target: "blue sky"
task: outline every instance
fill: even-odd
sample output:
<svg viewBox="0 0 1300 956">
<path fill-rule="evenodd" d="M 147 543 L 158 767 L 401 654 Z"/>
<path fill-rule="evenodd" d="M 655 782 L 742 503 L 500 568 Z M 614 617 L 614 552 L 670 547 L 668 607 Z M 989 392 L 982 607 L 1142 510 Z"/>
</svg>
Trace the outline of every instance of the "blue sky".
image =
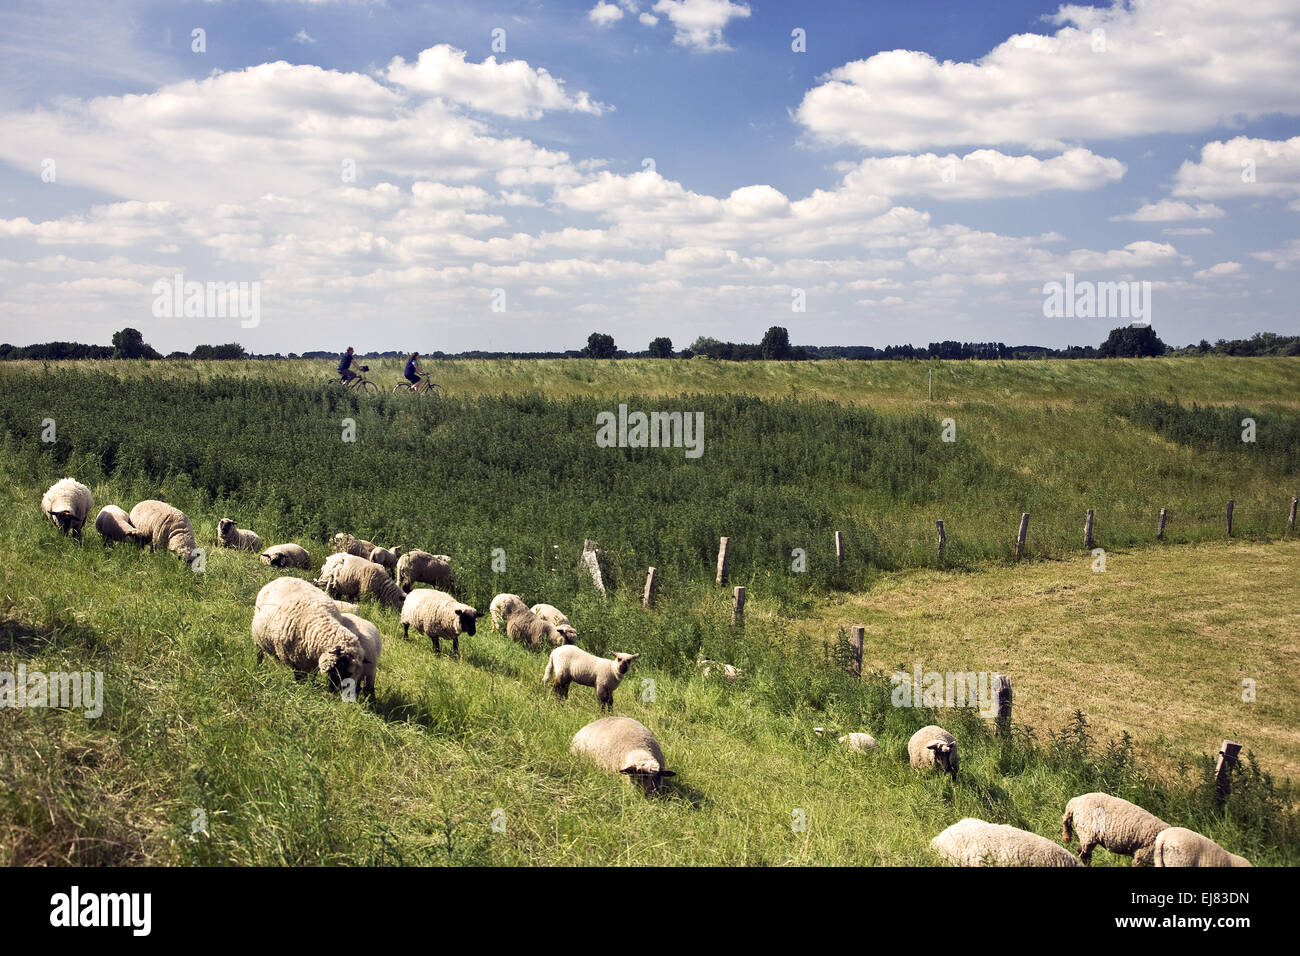
<svg viewBox="0 0 1300 956">
<path fill-rule="evenodd" d="M 129 324 L 163 351 L 236 340 L 258 353 L 332 349 L 576 349 L 597 329 L 631 350 L 665 334 L 680 348 L 699 335 L 756 342 L 770 324 L 786 325 L 795 343 L 879 345 L 952 339 L 1052 345 L 1098 343 L 1121 317 L 1045 318 L 1043 285 L 1072 273 L 1078 282 L 1151 282 L 1151 324 L 1174 345 L 1268 330 L 1297 334 L 1300 281 L 1300 1 L 1265 0 L 1246 6 L 1175 0 L 1069 6 L 1034 3 L 784 4 L 727 0 L 640 0 L 480 5 L 316 0 L 116 4 L 17 0 L 0 13 L 0 337 L 16 344 L 57 339 L 103 342 Z M 256 324 L 210 310 L 183 318 L 156 315 L 157 284 L 179 273 L 189 282 L 258 283 Z M 793 50 L 792 30 L 803 30 L 805 51 Z M 194 29 L 204 30 L 204 51 L 192 50 Z"/>
</svg>

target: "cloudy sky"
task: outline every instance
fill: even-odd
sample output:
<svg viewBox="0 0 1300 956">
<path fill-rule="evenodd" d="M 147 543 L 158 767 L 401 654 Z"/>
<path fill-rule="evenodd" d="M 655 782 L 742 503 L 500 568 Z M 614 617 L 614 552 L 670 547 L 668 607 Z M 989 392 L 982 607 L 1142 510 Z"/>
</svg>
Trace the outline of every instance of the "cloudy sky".
<svg viewBox="0 0 1300 956">
<path fill-rule="evenodd" d="M 1044 318 L 1045 281 L 1150 281 L 1154 328 L 1171 344 L 1300 328 L 1300 1 L 1139 0 L 1091 5 L 852 0 L 804 5 L 747 0 L 598 0 L 483 4 L 348 0 L 215 0 L 205 3 L 8 0 L 0 17 L 0 342 L 106 341 L 126 324 L 164 351 L 235 340 L 256 353 L 333 349 L 561 349 L 582 347 L 590 331 L 606 331 L 629 350 L 665 334 L 680 348 L 699 335 L 756 342 L 769 325 L 786 325 L 795 343 L 878 345 L 953 339 L 1058 345 L 1101 342 L 1114 318 Z M 260 321 L 246 329 L 236 317 L 155 317 L 156 283 L 180 272 L 188 282 L 259 282 Z"/>
</svg>

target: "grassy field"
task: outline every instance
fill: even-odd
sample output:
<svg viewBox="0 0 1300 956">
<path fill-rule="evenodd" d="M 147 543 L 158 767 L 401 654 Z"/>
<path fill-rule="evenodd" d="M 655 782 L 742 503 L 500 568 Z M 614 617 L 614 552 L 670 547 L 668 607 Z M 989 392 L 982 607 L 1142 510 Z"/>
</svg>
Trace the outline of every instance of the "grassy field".
<svg viewBox="0 0 1300 956">
<path fill-rule="evenodd" d="M 962 816 L 975 815 L 1056 836 L 1065 799 L 1094 788 L 1120 793 L 1265 865 L 1300 863 L 1300 821 L 1291 788 L 1272 779 L 1296 774 L 1296 539 L 1288 530 L 1300 359 L 935 364 L 936 402 L 925 402 L 925 363 L 502 362 L 429 363 L 451 396 L 437 406 L 398 395 L 362 400 L 320 387 L 329 363 L 86 363 L 45 371 L 38 362 L 1 364 L 0 669 L 104 671 L 105 715 L 93 721 L 67 711 L 1 709 L 0 863 L 488 863 L 929 864 L 929 838 Z M 36 508 L 41 490 L 67 472 L 91 485 L 97 506 L 161 496 L 189 512 L 204 543 L 225 513 L 271 540 L 299 540 L 319 561 L 336 529 L 453 555 L 459 596 L 483 609 L 498 590 L 565 607 L 589 650 L 642 652 L 616 708 L 652 726 L 679 775 L 667 798 L 648 801 L 569 756 L 568 739 L 597 713 L 589 691 L 557 703 L 539 685 L 544 659 L 484 630 L 453 661 L 401 636 L 396 614 L 367 605 L 387 638 L 373 705 L 346 704 L 276 665 L 255 665 L 248 628 L 255 592 L 277 574 L 248 556 L 212 549 L 200 575 L 167 557 L 60 539 Z M 926 669 L 1009 672 L 1016 688 L 1016 733 L 1003 740 L 975 712 L 891 707 L 888 671 L 920 662 Z M 704 411 L 706 454 L 594 447 L 594 414 L 624 400 L 634 407 Z M 910 732 L 938 721 L 962 739 L 962 776 L 957 782 L 917 776 L 904 760 Z M 747 626 L 729 628 L 729 593 L 712 585 L 713 552 L 722 533 L 736 542 L 733 582 L 749 588 Z M 1209 757 L 1224 735 L 1248 746 L 1226 812 L 1215 809 Z M 583 537 L 600 541 L 614 590 L 601 598 L 574 569 Z M 843 627 L 866 624 L 868 676 L 859 682 L 846 672 Z M 873 732 L 881 752 L 849 756 L 812 727 Z M 693 663 L 700 654 L 738 664 L 747 678 L 735 686 L 702 681 Z M 1084 509 L 1094 507 L 1108 569 L 1095 574 L 1081 541 Z M 664 586 L 655 612 L 638 607 L 645 565 L 660 567 Z M 1254 445 L 1223 438 L 1239 409 L 1259 422 Z M 1028 561 L 1012 559 L 1019 512 L 1032 512 Z M 947 522 L 949 569 L 935 567 L 933 519 Z M 850 555 L 840 568 L 829 553 L 834 530 L 846 531 Z M 1235 542 L 1222 541 L 1226 498 L 1237 503 Z M 1153 542 L 1158 508 L 1172 512 L 1164 545 Z M 1257 680 L 1257 702 L 1241 701 L 1242 678 Z M 941 442 L 942 418 L 955 418 L 957 442 Z M 807 549 L 808 571 L 793 572 L 791 550 Z M 506 550 L 507 572 L 490 570 L 494 547 Z M 396 380 L 398 370 L 372 363 L 371 377 Z M 340 440 L 345 417 L 355 422 L 356 442 Z"/>
</svg>

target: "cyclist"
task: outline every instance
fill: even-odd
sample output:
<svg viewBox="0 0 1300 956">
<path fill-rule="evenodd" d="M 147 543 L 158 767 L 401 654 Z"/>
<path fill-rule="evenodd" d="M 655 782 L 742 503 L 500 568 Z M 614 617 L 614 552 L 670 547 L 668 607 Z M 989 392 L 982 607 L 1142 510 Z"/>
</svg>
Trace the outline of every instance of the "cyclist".
<svg viewBox="0 0 1300 956">
<path fill-rule="evenodd" d="M 347 384 L 357 377 L 357 374 L 351 370 L 351 366 L 355 363 L 356 359 L 353 347 L 349 346 L 346 351 L 341 357 L 338 367 L 338 371 L 343 383 Z M 356 365 L 362 371 L 366 371 L 369 367 Z"/>
<path fill-rule="evenodd" d="M 413 391 L 417 388 L 424 377 L 424 373 L 419 367 L 418 361 L 419 355 L 418 351 L 410 354 L 405 367 L 404 375 Z"/>
</svg>

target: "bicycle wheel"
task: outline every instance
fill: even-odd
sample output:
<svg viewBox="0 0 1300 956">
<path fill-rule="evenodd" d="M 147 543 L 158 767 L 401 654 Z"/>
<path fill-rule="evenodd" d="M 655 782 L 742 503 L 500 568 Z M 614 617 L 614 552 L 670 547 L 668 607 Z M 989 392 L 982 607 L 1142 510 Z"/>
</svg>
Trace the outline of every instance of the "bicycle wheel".
<svg viewBox="0 0 1300 956">
<path fill-rule="evenodd" d="M 356 388 L 366 394 L 374 395 L 378 393 L 378 386 L 372 381 L 363 379 L 357 384 Z"/>
<path fill-rule="evenodd" d="M 421 394 L 426 394 L 434 398 L 440 398 L 444 395 L 444 391 L 439 384 L 431 382 L 421 389 Z"/>
</svg>

